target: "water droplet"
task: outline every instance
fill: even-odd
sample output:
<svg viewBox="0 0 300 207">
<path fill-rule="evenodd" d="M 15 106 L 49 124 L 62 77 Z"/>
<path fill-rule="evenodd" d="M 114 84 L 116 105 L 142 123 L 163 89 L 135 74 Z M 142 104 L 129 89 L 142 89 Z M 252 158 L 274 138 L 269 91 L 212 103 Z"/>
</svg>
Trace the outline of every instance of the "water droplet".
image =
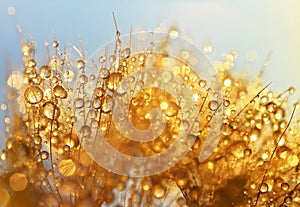
<svg viewBox="0 0 300 207">
<path fill-rule="evenodd" d="M 179 106 L 174 102 L 169 102 L 168 105 L 167 109 L 164 110 L 164 111 L 166 115 L 166 116 L 171 117 L 172 117 L 178 114 L 179 108 Z"/>
<path fill-rule="evenodd" d="M 79 69 L 83 69 L 85 67 L 85 63 L 84 60 L 78 60 L 76 64 L 76 68 Z"/>
<path fill-rule="evenodd" d="M 93 74 L 92 73 L 89 77 L 90 80 L 95 80 L 96 76 Z"/>
<path fill-rule="evenodd" d="M 166 193 L 166 189 L 160 184 L 156 184 L 153 188 L 153 194 L 155 198 L 160 199 L 164 197 Z"/>
<path fill-rule="evenodd" d="M 71 70 L 66 70 L 63 75 L 64 79 L 68 82 L 71 82 L 73 79 L 75 75 L 73 71 Z"/>
<path fill-rule="evenodd" d="M 64 179 L 63 178 L 59 176 L 60 177 L 55 177 L 54 182 L 55 186 L 57 187 L 61 187 L 64 182 Z"/>
<path fill-rule="evenodd" d="M 216 111 L 219 107 L 219 105 L 217 101 L 213 100 L 214 101 L 210 101 L 208 104 L 209 109 L 213 111 Z"/>
<path fill-rule="evenodd" d="M 56 40 L 55 39 L 52 43 L 52 47 L 55 48 L 57 48 L 59 46 L 59 42 Z"/>
<path fill-rule="evenodd" d="M 43 106 L 43 112 L 44 116 L 48 118 L 49 119 L 53 120 L 58 118 L 60 114 L 60 110 L 59 107 L 58 107 L 52 102 L 46 102 Z"/>
<path fill-rule="evenodd" d="M 291 196 L 288 196 L 284 198 L 284 203 L 289 204 L 291 204 L 293 199 L 292 198 Z"/>
<path fill-rule="evenodd" d="M 265 193 L 267 192 L 269 188 L 268 184 L 264 183 L 263 183 L 260 188 L 260 192 Z"/>
<path fill-rule="evenodd" d="M 98 59 L 99 63 L 104 63 L 106 60 L 106 56 L 100 56 Z"/>
<path fill-rule="evenodd" d="M 273 113 L 276 111 L 277 107 L 277 105 L 275 103 L 271 102 L 267 104 L 267 108 L 268 112 Z"/>
<path fill-rule="evenodd" d="M 35 104 L 40 102 L 43 98 L 43 92 L 39 87 L 35 86 L 30 86 L 25 90 L 24 95 L 24 96 L 27 102 L 31 104 Z"/>
<path fill-rule="evenodd" d="M 104 97 L 103 102 L 101 106 L 101 108 L 104 113 L 108 113 L 112 110 L 113 102 L 112 98 L 111 97 L 107 95 L 107 96 Z"/>
<path fill-rule="evenodd" d="M 115 55 L 111 55 L 109 58 L 109 60 L 112 64 L 113 63 L 116 61 L 116 56 Z"/>
<path fill-rule="evenodd" d="M 226 108 L 227 107 L 230 105 L 230 101 L 228 100 L 224 100 L 223 104 Z"/>
<path fill-rule="evenodd" d="M 103 97 L 105 94 L 105 90 L 101 87 L 97 87 L 94 92 L 94 96 L 97 97 Z"/>
<path fill-rule="evenodd" d="M 125 48 L 122 53 L 124 57 L 125 58 L 129 58 L 131 54 L 131 52 L 130 48 Z"/>
<path fill-rule="evenodd" d="M 41 153 L 40 151 L 40 156 L 42 160 L 47 160 L 49 156 L 49 153 L 46 151 L 42 151 Z"/>
<path fill-rule="evenodd" d="M 92 104 L 95 109 L 97 109 L 101 108 L 101 104 L 102 102 L 100 98 L 94 98 L 93 103 Z"/>
<path fill-rule="evenodd" d="M 206 81 L 204 80 L 200 80 L 199 82 L 199 86 L 202 88 L 204 88 L 206 85 Z"/>
<path fill-rule="evenodd" d="M 112 73 L 108 79 L 106 81 L 106 86 L 109 90 L 114 91 L 117 89 L 122 79 L 122 74 L 120 73 Z"/>
<path fill-rule="evenodd" d="M 52 73 L 51 72 L 51 68 L 47 65 L 45 65 L 41 67 L 40 70 L 40 77 L 43 79 L 47 79 L 51 77 Z"/>
<path fill-rule="evenodd" d="M 53 90 L 54 95 L 59 98 L 63 99 L 67 98 L 67 92 L 64 87 L 60 85 L 56 85 Z"/>
<path fill-rule="evenodd" d="M 79 79 L 78 79 L 81 84 L 86 84 L 88 81 L 88 79 L 86 75 L 83 74 L 79 76 Z"/>
<path fill-rule="evenodd" d="M 75 108 L 77 108 L 78 109 L 83 107 L 84 105 L 84 100 L 81 98 L 77 98 L 74 100 L 74 104 Z"/>
<path fill-rule="evenodd" d="M 28 67 L 32 68 L 36 66 L 36 61 L 34 59 L 30 59 L 27 64 L 28 64 Z"/>
<path fill-rule="evenodd" d="M 252 150 L 248 148 L 247 147 L 244 151 L 244 155 L 246 156 L 250 156 L 252 154 Z"/>
<path fill-rule="evenodd" d="M 281 185 L 281 189 L 285 191 L 289 189 L 289 184 L 287 183 L 282 183 Z"/>
<path fill-rule="evenodd" d="M 94 109 L 90 109 L 88 113 L 88 117 L 91 119 L 95 119 L 97 117 L 97 113 L 96 112 Z"/>
<path fill-rule="evenodd" d="M 89 126 L 85 125 L 83 126 L 82 126 L 80 130 L 80 134 L 84 137 L 89 137 L 91 134 L 91 128 Z"/>
<path fill-rule="evenodd" d="M 294 87 L 290 87 L 288 90 L 290 94 L 294 94 L 295 92 L 295 88 Z"/>
<path fill-rule="evenodd" d="M 106 68 L 101 68 L 99 72 L 99 77 L 103 79 L 107 79 L 109 77 L 110 73 L 108 69 Z"/>
</svg>

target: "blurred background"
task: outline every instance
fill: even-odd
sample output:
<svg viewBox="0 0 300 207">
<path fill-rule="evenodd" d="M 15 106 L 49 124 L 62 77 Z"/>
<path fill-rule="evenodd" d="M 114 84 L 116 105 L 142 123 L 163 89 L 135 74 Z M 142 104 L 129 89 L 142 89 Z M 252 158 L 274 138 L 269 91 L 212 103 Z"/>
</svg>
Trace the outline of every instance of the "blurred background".
<svg viewBox="0 0 300 207">
<path fill-rule="evenodd" d="M 212 61 L 221 60 L 224 53 L 236 50 L 239 54 L 234 70 L 242 73 L 246 73 L 251 77 L 255 77 L 260 70 L 269 53 L 272 53 L 268 67 L 263 78 L 264 85 L 272 81 L 270 88 L 279 92 L 293 86 L 300 91 L 300 4 L 300 0 L 250 0 L 236 1 L 214 0 L 153 0 L 149 1 L 143 0 L 108 0 L 102 1 L 96 0 L 82 1 L 66 0 L 62 1 L 56 0 L 48 1 L 42 0 L 38 1 L 32 0 L 0 0 L 0 100 L 2 104 L 5 100 L 5 83 L 9 73 L 21 65 L 20 42 L 20 35 L 17 29 L 16 24 L 21 26 L 26 37 L 32 37 L 37 43 L 38 52 L 45 52 L 44 45 L 45 41 L 51 42 L 55 37 L 63 45 L 69 46 L 73 44 L 78 45 L 79 40 L 83 40 L 83 45 L 89 56 L 99 47 L 113 39 L 115 34 L 115 29 L 111 12 L 115 12 L 121 34 L 129 34 L 131 24 L 134 31 L 141 29 L 146 30 L 153 30 L 160 26 L 177 26 L 181 36 L 193 39 L 195 45 L 201 48 L 208 43 L 212 44 L 213 52 L 208 55 Z M 3 131 L 4 122 L 2 117 L 6 116 L 8 112 L 0 111 L 1 120 L 0 149 L 4 141 Z M 299 93 L 296 89 L 295 100 L 300 98 Z"/>
</svg>

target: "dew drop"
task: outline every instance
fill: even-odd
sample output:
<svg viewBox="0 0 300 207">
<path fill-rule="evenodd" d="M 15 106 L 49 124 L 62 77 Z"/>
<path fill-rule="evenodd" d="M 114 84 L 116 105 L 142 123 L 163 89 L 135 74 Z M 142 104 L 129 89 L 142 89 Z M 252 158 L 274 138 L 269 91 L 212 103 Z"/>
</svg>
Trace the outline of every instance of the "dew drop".
<svg viewBox="0 0 300 207">
<path fill-rule="evenodd" d="M 115 55 L 111 55 L 109 58 L 109 60 L 112 64 L 113 63 L 116 61 L 116 56 Z"/>
<path fill-rule="evenodd" d="M 204 88 L 206 85 L 206 81 L 204 80 L 200 80 L 199 82 L 199 86 L 202 88 Z"/>
<path fill-rule="evenodd" d="M 94 74 L 91 74 L 89 77 L 90 80 L 95 80 L 95 78 L 96 78 Z"/>
<path fill-rule="evenodd" d="M 64 79 L 68 82 L 71 82 L 73 79 L 75 75 L 73 71 L 71 70 L 66 70 L 63 75 Z"/>
<path fill-rule="evenodd" d="M 98 87 L 96 88 L 94 93 L 95 97 L 103 97 L 105 95 L 105 91 L 102 87 Z"/>
<path fill-rule="evenodd" d="M 155 198 L 160 199 L 164 197 L 166 193 L 166 189 L 160 184 L 156 184 L 153 188 L 153 194 Z"/>
<path fill-rule="evenodd" d="M 58 118 L 60 114 L 60 109 L 52 102 L 46 102 L 43 106 L 43 112 L 44 116 L 48 118 L 49 119 L 54 120 Z"/>
<path fill-rule="evenodd" d="M 223 104 L 226 108 L 227 107 L 230 105 L 230 101 L 228 100 L 224 100 Z"/>
<path fill-rule="evenodd" d="M 55 39 L 52 43 L 52 47 L 55 48 L 57 48 L 59 46 L 59 42 L 56 40 Z"/>
<path fill-rule="evenodd" d="M 32 68 L 36 66 L 36 61 L 34 59 L 30 59 L 27 64 L 28 64 L 28 67 Z"/>
<path fill-rule="evenodd" d="M 47 65 L 45 65 L 41 67 L 40 70 L 40 77 L 43 79 L 49 79 L 51 77 L 52 73 L 51 72 L 51 68 Z"/>
<path fill-rule="evenodd" d="M 288 196 L 284 198 L 284 203 L 289 204 L 293 203 L 292 202 L 292 197 L 290 196 Z"/>
<path fill-rule="evenodd" d="M 287 183 L 282 183 L 281 185 L 281 189 L 284 191 L 288 190 L 289 188 L 289 184 Z"/>
<path fill-rule="evenodd" d="M 294 87 L 290 87 L 288 90 L 290 94 L 294 94 L 295 92 L 295 88 Z"/>
<path fill-rule="evenodd" d="M 78 60 L 76 63 L 76 68 L 79 69 L 83 69 L 85 66 L 85 62 L 82 60 Z"/>
<path fill-rule="evenodd" d="M 106 68 L 101 68 L 99 72 L 99 77 L 103 79 L 107 79 L 109 77 L 110 73 L 108 69 Z"/>
<path fill-rule="evenodd" d="M 244 155 L 246 156 L 250 156 L 252 154 L 252 150 L 248 148 L 247 147 L 244 151 Z"/>
<path fill-rule="evenodd" d="M 77 98 L 74 100 L 74 104 L 75 108 L 77 108 L 78 109 L 83 107 L 84 105 L 84 100 L 81 98 Z"/>
<path fill-rule="evenodd" d="M 101 107 L 101 103 L 102 103 L 100 98 L 94 98 L 93 103 L 94 104 L 92 104 L 95 109 L 100 109 Z"/>
<path fill-rule="evenodd" d="M 85 125 L 83 126 L 82 126 L 80 130 L 80 134 L 84 137 L 89 137 L 91 134 L 91 128 L 89 126 Z"/>
<path fill-rule="evenodd" d="M 101 106 L 102 111 L 105 113 L 109 113 L 112 109 L 113 101 L 111 97 L 107 95 L 107 96 L 104 97 L 103 102 Z"/>
<path fill-rule="evenodd" d="M 42 151 L 41 153 L 40 151 L 40 156 L 42 160 L 47 160 L 49 156 L 49 153 L 46 151 Z"/>
<path fill-rule="evenodd" d="M 122 78 L 122 74 L 120 73 L 112 73 L 108 79 L 106 81 L 106 86 L 109 90 L 114 91 L 118 88 L 119 84 L 120 83 Z"/>
<path fill-rule="evenodd" d="M 86 84 L 88 81 L 88 79 L 86 75 L 83 74 L 79 76 L 79 79 L 78 79 L 81 84 Z"/>
<path fill-rule="evenodd" d="M 277 105 L 275 103 L 271 102 L 267 104 L 267 108 L 268 112 L 273 113 L 276 111 Z"/>
<path fill-rule="evenodd" d="M 172 117 L 178 114 L 179 108 L 179 106 L 174 102 L 170 102 L 169 101 L 168 106 L 164 111 L 166 115 L 166 116 L 171 117 Z"/>
<path fill-rule="evenodd" d="M 99 63 L 104 63 L 106 60 L 106 56 L 100 56 L 98 59 Z"/>
<path fill-rule="evenodd" d="M 24 95 L 24 96 L 27 102 L 31 104 L 35 104 L 40 102 L 43 98 L 43 92 L 39 87 L 35 86 L 30 86 L 25 90 Z"/>
<path fill-rule="evenodd" d="M 129 58 L 131 54 L 131 52 L 130 48 L 125 48 L 122 53 L 123 53 L 124 58 Z"/>
<path fill-rule="evenodd" d="M 264 183 L 263 183 L 260 188 L 260 192 L 265 193 L 267 192 L 269 188 L 268 184 Z"/>
<path fill-rule="evenodd" d="M 213 111 L 216 111 L 219 107 L 219 105 L 217 101 L 213 100 L 214 101 L 210 101 L 208 104 L 209 109 Z"/>
<path fill-rule="evenodd" d="M 67 98 L 67 92 L 64 87 L 60 85 L 56 85 L 53 90 L 54 95 L 59 98 L 63 99 Z"/>
</svg>

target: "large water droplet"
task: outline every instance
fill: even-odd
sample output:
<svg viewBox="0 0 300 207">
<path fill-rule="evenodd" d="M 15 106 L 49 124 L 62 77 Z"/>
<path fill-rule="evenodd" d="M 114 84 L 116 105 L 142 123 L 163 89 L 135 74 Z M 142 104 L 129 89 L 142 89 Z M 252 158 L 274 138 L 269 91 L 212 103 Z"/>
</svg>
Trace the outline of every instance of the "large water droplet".
<svg viewBox="0 0 300 207">
<path fill-rule="evenodd" d="M 131 54 L 131 52 L 130 48 L 126 48 L 123 50 L 123 54 L 124 58 L 129 58 Z"/>
<path fill-rule="evenodd" d="M 114 91 L 117 89 L 120 83 L 122 78 L 122 74 L 120 73 L 112 73 L 108 79 L 106 81 L 106 86 L 109 90 Z"/>
<path fill-rule="evenodd" d="M 99 73 L 99 77 L 103 79 L 105 79 L 109 77 L 110 73 L 108 69 L 107 68 L 104 68 L 100 69 Z"/>
<path fill-rule="evenodd" d="M 153 188 L 153 193 L 154 197 L 160 199 L 164 197 L 166 193 L 166 189 L 160 184 L 156 184 Z"/>
<path fill-rule="evenodd" d="M 261 185 L 260 192 L 265 193 L 267 192 L 269 188 L 268 185 L 269 184 L 264 183 Z"/>
<path fill-rule="evenodd" d="M 217 110 L 219 106 L 218 102 L 213 100 L 214 101 L 210 101 L 208 104 L 209 109 L 213 111 Z"/>
<path fill-rule="evenodd" d="M 109 96 L 105 96 L 103 102 L 101 106 L 102 111 L 105 113 L 107 113 L 111 111 L 112 109 L 113 101 L 111 97 Z"/>
<path fill-rule="evenodd" d="M 82 60 L 78 60 L 76 64 L 77 69 L 83 69 L 85 66 L 85 62 Z"/>
<path fill-rule="evenodd" d="M 40 70 L 40 77 L 44 79 L 47 79 L 51 77 L 51 68 L 47 65 L 45 65 L 41 67 Z"/>
<path fill-rule="evenodd" d="M 46 102 L 43 106 L 43 112 L 44 116 L 48 118 L 49 119 L 53 120 L 58 118 L 60 114 L 60 110 L 54 103 L 50 102 Z"/>
<path fill-rule="evenodd" d="M 74 100 L 74 104 L 75 108 L 78 108 L 76 109 L 81 108 L 84 106 L 84 100 L 81 98 L 77 98 Z"/>
<path fill-rule="evenodd" d="M 24 96 L 27 102 L 31 104 L 35 104 L 40 102 L 43 98 L 43 92 L 39 87 L 35 86 L 30 86 L 25 90 L 24 95 Z"/>
<path fill-rule="evenodd" d="M 49 156 L 49 153 L 46 151 L 42 151 L 41 153 L 40 151 L 40 156 L 42 160 L 47 160 Z"/>
<path fill-rule="evenodd" d="M 60 85 L 56 85 L 53 90 L 54 95 L 59 98 L 64 99 L 67 97 L 67 92 L 64 87 Z"/>
</svg>

